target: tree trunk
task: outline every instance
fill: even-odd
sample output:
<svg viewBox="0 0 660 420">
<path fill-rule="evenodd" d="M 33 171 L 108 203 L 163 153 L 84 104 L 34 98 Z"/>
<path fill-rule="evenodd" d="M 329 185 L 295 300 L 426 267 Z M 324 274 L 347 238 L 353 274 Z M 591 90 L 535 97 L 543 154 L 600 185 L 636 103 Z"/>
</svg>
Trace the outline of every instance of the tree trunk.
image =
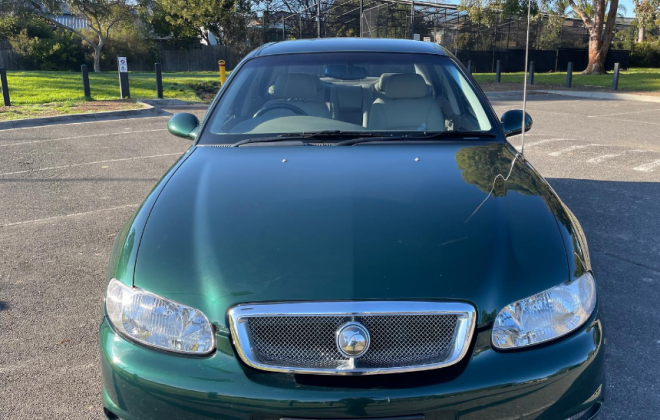
<svg viewBox="0 0 660 420">
<path fill-rule="evenodd" d="M 609 45 L 605 46 L 598 30 L 594 29 L 590 29 L 588 56 L 588 63 L 586 68 L 581 74 L 605 74 L 605 69 L 604 64 L 607 53 L 607 48 Z"/>
<path fill-rule="evenodd" d="M 94 45 L 93 44 L 94 52 L 94 72 L 101 72 L 100 64 L 101 54 L 102 49 L 105 43 L 105 39 L 101 34 L 99 31 L 98 36 L 98 44 Z"/>
<path fill-rule="evenodd" d="M 638 32 L 638 37 L 637 42 L 644 42 L 645 40 L 645 28 L 640 22 Z"/>
<path fill-rule="evenodd" d="M 574 0 L 568 0 L 570 5 L 580 16 L 589 32 L 588 64 L 582 74 L 605 74 L 605 60 L 611 43 L 616 22 L 616 16 L 618 8 L 619 0 L 609 0 L 609 9 L 606 17 L 607 0 L 593 0 L 594 11 L 592 18 L 582 9 L 577 6 Z"/>
<path fill-rule="evenodd" d="M 94 49 L 94 72 L 99 73 L 97 72 L 101 72 L 100 64 L 101 52 L 101 46 L 95 46 Z"/>
</svg>

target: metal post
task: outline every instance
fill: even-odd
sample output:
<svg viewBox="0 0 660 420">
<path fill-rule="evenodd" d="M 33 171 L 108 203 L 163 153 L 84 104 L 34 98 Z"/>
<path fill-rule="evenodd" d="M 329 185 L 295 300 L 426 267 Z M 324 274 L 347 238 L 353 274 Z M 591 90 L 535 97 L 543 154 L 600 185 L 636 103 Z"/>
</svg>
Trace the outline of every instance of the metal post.
<svg viewBox="0 0 660 420">
<path fill-rule="evenodd" d="M 159 63 L 155 63 L 156 86 L 157 88 L 157 97 L 160 99 L 164 98 L 163 97 L 162 74 L 162 65 Z"/>
<path fill-rule="evenodd" d="M 469 74 L 472 74 L 472 60 L 468 60 L 468 64 L 467 69 Z"/>
<path fill-rule="evenodd" d="M 89 80 L 88 71 L 88 66 L 84 63 L 81 67 L 82 78 L 84 95 L 87 99 L 91 97 L 91 93 Z"/>
<path fill-rule="evenodd" d="M 299 39 L 302 39 L 303 32 L 302 21 L 302 14 L 299 14 Z"/>
<path fill-rule="evenodd" d="M 221 86 L 224 85 L 224 84 L 226 80 L 226 70 L 225 61 L 223 60 L 218 60 L 219 70 L 219 71 Z"/>
<path fill-rule="evenodd" d="M 496 83 L 500 83 L 501 81 L 501 60 L 497 60 L 496 63 Z"/>
<path fill-rule="evenodd" d="M 457 10 L 456 19 L 456 27 L 454 37 L 454 44 L 455 48 L 454 55 L 456 56 L 458 55 L 457 50 L 458 52 L 458 44 L 457 40 L 459 33 L 460 15 L 458 11 Z"/>
<path fill-rule="evenodd" d="M 414 14 L 415 10 L 414 8 L 415 6 L 414 1 L 411 1 L 411 20 L 410 35 L 410 39 L 414 39 Z"/>
<path fill-rule="evenodd" d="M 121 99 L 131 98 L 130 97 L 129 78 L 127 66 L 126 57 L 118 57 L 119 83 L 120 91 L 120 95 Z"/>
<path fill-rule="evenodd" d="M 363 5 L 363 0 L 360 0 L 359 3 L 360 22 L 360 37 L 363 37 Z"/>
<path fill-rule="evenodd" d="M 266 36 L 266 22 L 268 11 L 269 13 L 268 7 L 269 3 L 267 1 L 266 5 L 266 9 L 263 14 L 262 19 L 262 35 L 264 45 L 267 41 Z"/>
<path fill-rule="evenodd" d="M 5 68 L 0 68 L 0 83 L 2 90 L 4 106 L 11 106 L 10 98 L 9 94 L 6 70 Z"/>
<path fill-rule="evenodd" d="M 614 90 L 614 91 L 618 89 L 618 85 L 620 68 L 620 63 L 616 62 L 614 66 L 614 73 L 612 83 L 612 90 Z"/>
<path fill-rule="evenodd" d="M 567 72 L 565 86 L 568 88 L 570 88 L 572 84 L 572 78 L 573 66 L 573 62 L 568 62 L 567 67 Z"/>
<path fill-rule="evenodd" d="M 528 83 L 531 85 L 535 84 L 534 83 L 534 61 L 530 61 L 529 66 L 529 76 Z"/>
<path fill-rule="evenodd" d="M 317 4 L 317 38 L 321 38 L 321 19 L 320 21 L 321 15 L 321 4 L 320 0 Z"/>
<path fill-rule="evenodd" d="M 282 35 L 283 37 L 282 39 L 284 42 L 285 38 L 285 30 L 286 26 L 285 26 L 286 24 L 284 16 L 282 19 L 283 26 L 283 30 Z"/>
</svg>

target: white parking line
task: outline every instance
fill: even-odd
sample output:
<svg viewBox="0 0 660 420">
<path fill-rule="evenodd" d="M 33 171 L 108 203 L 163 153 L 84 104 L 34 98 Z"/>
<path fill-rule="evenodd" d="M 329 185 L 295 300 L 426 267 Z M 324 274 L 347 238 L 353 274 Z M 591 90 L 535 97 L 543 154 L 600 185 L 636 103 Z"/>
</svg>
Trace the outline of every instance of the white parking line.
<svg viewBox="0 0 660 420">
<path fill-rule="evenodd" d="M 633 168 L 633 169 L 637 171 L 647 172 L 651 172 L 655 169 L 653 168 L 660 166 L 660 160 L 655 160 L 655 161 Z"/>
<path fill-rule="evenodd" d="M 646 109 L 648 110 L 633 111 L 617 113 L 594 115 L 588 116 L 588 118 L 601 117 L 617 116 L 622 115 L 637 114 L 643 112 L 647 112 L 660 111 L 660 109 Z"/>
<path fill-rule="evenodd" d="M 654 125 L 660 125 L 660 123 L 654 122 L 645 121 L 637 120 L 629 120 L 625 119 L 613 118 L 612 121 L 623 122 L 627 122 L 638 123 Z M 589 116 L 589 118 L 609 118 L 611 117 L 595 116 Z"/>
<path fill-rule="evenodd" d="M 620 153 L 616 154 L 607 154 L 603 155 L 593 158 L 587 160 L 586 162 L 596 164 L 601 163 L 607 160 L 617 157 L 621 156 L 625 153 Z"/>
<path fill-rule="evenodd" d="M 541 140 L 526 144 L 526 147 L 534 147 L 542 144 L 558 142 L 563 141 L 570 141 L 575 139 L 569 138 L 551 138 L 549 139 Z"/>
<path fill-rule="evenodd" d="M 588 145 L 574 145 L 558 151 L 548 153 L 549 156 L 561 156 L 562 154 L 569 153 L 575 150 L 582 149 L 593 146 L 602 146 L 598 144 L 590 144 Z"/>
<path fill-rule="evenodd" d="M 106 136 L 121 135 L 154 132 L 167 131 L 167 129 L 151 129 L 153 130 L 129 131 L 97 134 L 80 136 L 65 137 L 61 138 L 40 140 L 27 141 L 12 143 L 4 144 L 0 144 L 0 147 L 18 146 L 22 145 L 39 143 L 60 141 L 69 140 L 100 137 Z"/>
<path fill-rule="evenodd" d="M 98 161 L 81 163 L 66 165 L 50 167 L 39 168 L 27 170 L 11 172 L 4 173 L 0 173 L 0 176 L 14 175 L 35 172 L 62 169 L 97 164 L 118 162 L 135 160 L 153 158 L 163 157 L 170 156 L 179 156 L 184 153 L 167 153 L 169 154 L 164 154 L 132 157 Z"/>
<path fill-rule="evenodd" d="M 111 211 L 133 207 L 136 207 L 140 204 L 130 204 L 126 205 L 109 208 L 101 209 L 84 212 L 63 215 L 44 218 L 39 219 L 35 219 L 17 222 L 2 224 L 0 227 L 8 227 L 29 224 L 35 223 L 44 222 L 65 218 L 81 216 Z"/>
<path fill-rule="evenodd" d="M 621 156 L 627 153 L 634 153 L 647 152 L 644 150 L 635 149 L 633 150 L 627 150 L 620 153 L 610 154 L 606 154 L 589 159 L 585 162 L 597 164 L 613 158 Z"/>
<path fill-rule="evenodd" d="M 551 138 L 549 139 L 541 140 L 529 143 L 526 142 L 525 147 L 526 151 L 529 147 L 532 147 L 548 143 L 552 143 L 562 141 L 572 141 L 575 139 L 565 138 Z M 520 150 L 522 146 L 522 144 L 517 144 L 513 145 L 516 149 Z M 528 134 L 526 134 L 527 138 Z M 520 138 L 517 139 L 520 140 Z"/>
</svg>

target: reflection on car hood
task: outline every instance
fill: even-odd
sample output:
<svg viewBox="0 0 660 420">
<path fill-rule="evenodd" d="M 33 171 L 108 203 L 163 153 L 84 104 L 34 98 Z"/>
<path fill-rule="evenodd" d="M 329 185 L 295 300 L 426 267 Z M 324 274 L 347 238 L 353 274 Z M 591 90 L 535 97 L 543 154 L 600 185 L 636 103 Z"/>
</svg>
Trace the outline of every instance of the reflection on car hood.
<svg viewBox="0 0 660 420">
<path fill-rule="evenodd" d="M 220 326 L 226 326 L 226 311 L 232 305 L 248 302 L 381 299 L 386 300 L 457 300 L 470 302 L 478 308 L 480 324 L 491 321 L 502 306 L 568 280 L 568 270 L 565 251 L 552 208 L 557 202 L 544 180 L 520 158 L 514 162 L 514 154 L 508 145 L 497 143 L 483 144 L 462 142 L 431 145 L 373 145 L 349 147 L 276 147 L 232 148 L 199 147 L 168 182 L 151 212 L 140 244 L 134 280 L 136 286 L 198 308 Z"/>
</svg>

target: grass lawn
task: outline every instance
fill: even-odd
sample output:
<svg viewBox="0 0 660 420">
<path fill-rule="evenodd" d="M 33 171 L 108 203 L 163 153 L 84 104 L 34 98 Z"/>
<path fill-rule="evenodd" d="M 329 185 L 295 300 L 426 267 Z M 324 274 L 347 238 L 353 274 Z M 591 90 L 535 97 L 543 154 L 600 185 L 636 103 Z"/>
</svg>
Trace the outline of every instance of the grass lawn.
<svg viewBox="0 0 660 420">
<path fill-rule="evenodd" d="M 660 92 L 660 69 L 642 69 L 632 68 L 627 71 L 620 72 L 619 85 L 619 90 L 629 91 Z M 574 72 L 572 83 L 574 88 L 592 88 L 594 87 L 611 89 L 613 74 L 599 75 L 582 75 Z M 554 85 L 560 87 L 564 87 L 566 76 L 566 72 L 560 73 L 536 73 L 534 77 L 535 84 L 541 84 Z M 524 72 L 518 73 L 510 73 L 502 74 L 501 79 L 502 83 L 515 83 L 522 84 L 524 77 Z M 473 75 L 479 83 L 495 82 L 495 73 L 481 73 Z"/>
<path fill-rule="evenodd" d="M 139 109 L 144 106 L 134 101 L 126 100 L 118 100 L 116 101 L 79 101 L 53 102 L 42 104 L 21 105 L 6 107 L 0 105 L 0 121 L 14 120 L 74 114 L 85 113 L 92 113 L 122 110 Z"/>
<path fill-rule="evenodd" d="M 20 71 L 8 71 L 7 76 L 12 105 L 21 105 L 40 104 L 57 102 L 63 104 L 84 101 L 81 73 L 68 72 Z M 220 88 L 218 72 L 200 72 L 198 73 L 163 73 L 163 90 L 165 98 L 192 101 L 200 100 L 198 92 L 211 90 Z M 119 89 L 118 74 L 115 72 L 89 73 L 92 100 L 102 100 L 119 99 Z M 156 99 L 155 73 L 129 73 L 129 82 L 131 97 L 135 99 Z"/>
<path fill-rule="evenodd" d="M 91 102 L 83 96 L 81 73 L 69 72 L 20 71 L 8 71 L 8 81 L 12 107 L 0 107 L 0 120 L 16 119 L 84 112 L 92 112 L 96 109 L 110 110 L 130 108 L 126 102 L 96 102 L 119 99 L 119 85 L 117 72 L 90 73 Z M 164 98 L 187 101 L 210 101 L 220 87 L 218 72 L 193 72 L 189 73 L 163 73 Z M 619 87 L 621 91 L 654 92 L 660 94 L 660 69 L 631 69 L 620 74 Z M 131 99 L 156 99 L 155 73 L 129 73 Z M 575 89 L 610 89 L 613 75 L 589 76 L 573 73 L 573 85 Z M 566 73 L 536 73 L 534 83 L 545 87 L 564 87 Z M 502 83 L 497 89 L 508 88 L 506 83 L 511 83 L 511 90 L 520 89 L 523 81 L 523 73 L 502 73 Z M 494 87 L 495 73 L 481 73 L 473 75 L 479 83 Z"/>
</svg>

